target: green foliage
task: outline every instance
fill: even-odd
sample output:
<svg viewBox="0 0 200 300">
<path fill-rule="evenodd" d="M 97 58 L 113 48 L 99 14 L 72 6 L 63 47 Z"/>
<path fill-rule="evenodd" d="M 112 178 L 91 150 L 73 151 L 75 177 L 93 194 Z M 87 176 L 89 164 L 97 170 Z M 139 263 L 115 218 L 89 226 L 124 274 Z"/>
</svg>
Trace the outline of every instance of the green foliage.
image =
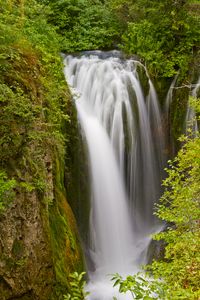
<svg viewBox="0 0 200 300">
<path fill-rule="evenodd" d="M 86 281 L 85 283 L 84 278 L 85 272 L 79 273 L 75 272 L 71 274 L 70 275 L 70 284 L 69 282 L 70 288 L 70 292 L 66 295 L 64 296 L 64 300 L 85 300 L 87 296 L 90 293 L 85 291 L 85 287 Z"/>
<path fill-rule="evenodd" d="M 145 274 L 139 273 L 138 273 L 132 276 L 130 275 L 125 278 L 127 279 L 123 279 L 122 276 L 117 273 L 113 276 L 112 280 L 114 281 L 114 285 L 112 286 L 119 286 L 119 292 L 122 293 L 130 292 L 132 296 L 133 299 L 144 300 L 159 299 L 163 299 L 163 291 L 160 286 L 160 282 L 151 279 L 150 277 L 146 277 Z"/>
<path fill-rule="evenodd" d="M 62 127 L 68 119 L 66 112 L 69 95 L 62 71 L 62 60 L 59 54 L 60 48 L 60 39 L 53 26 L 47 23 L 46 14 L 43 9 L 43 6 L 34 0 L 28 2 L 21 1 L 17 2 L 13 0 L 8 2 L 0 0 L 1 9 L 0 10 L 0 163 L 2 168 L 15 168 L 15 164 L 25 170 L 18 176 L 27 181 L 25 174 L 31 173 L 28 184 L 35 186 L 38 191 L 45 191 L 43 164 L 44 149 L 48 149 L 57 148 L 58 151 L 63 153 L 64 149 L 65 137 L 62 133 Z"/>
<path fill-rule="evenodd" d="M 199 299 L 200 293 L 199 287 L 200 277 L 199 268 L 200 270 L 200 254 L 199 250 L 200 240 L 199 228 L 200 212 L 200 138 L 198 134 L 195 138 L 186 137 L 182 137 L 181 141 L 184 142 L 184 145 L 173 162 L 170 162 L 170 168 L 167 170 L 168 176 L 164 182 L 165 191 L 157 208 L 156 215 L 161 219 L 167 222 L 168 226 L 165 231 L 155 236 L 155 239 L 165 241 L 166 245 L 165 250 L 165 256 L 163 261 L 154 261 L 151 267 L 154 275 L 159 278 L 163 278 L 163 282 L 166 292 L 166 299 Z M 196 99 L 196 106 L 200 109 L 200 101 Z"/>
<path fill-rule="evenodd" d="M 196 113 L 196 120 L 199 121 L 200 119 L 200 103 L 199 105 L 200 100 L 195 98 L 195 97 L 190 96 L 189 99 L 189 105 L 193 108 Z"/>
<path fill-rule="evenodd" d="M 179 71 L 180 75 L 184 76 L 193 60 L 194 55 L 199 53 L 200 37 L 199 14 L 194 12 L 195 7 L 198 3 L 192 3 L 188 0 L 181 1 L 169 0 L 160 1 L 136 0 L 109 0 L 105 1 L 95 0 L 38 0 L 38 2 L 43 4 L 47 13 L 49 23 L 54 24 L 60 37 L 60 44 L 63 51 L 70 52 L 98 49 L 110 49 L 120 45 L 121 49 L 129 55 L 138 55 L 147 65 L 152 75 L 155 76 L 173 77 Z"/>
<path fill-rule="evenodd" d="M 82 263 L 79 245 L 75 228 L 72 225 L 70 208 L 67 207 L 64 183 L 64 170 L 65 144 L 67 140 L 65 128 L 69 118 L 67 113 L 70 96 L 63 73 L 63 65 L 60 50 L 61 38 L 56 32 L 55 27 L 47 22 L 47 14 L 50 12 L 35 0 L 25 1 L 10 0 L 6 1 L 0 0 L 0 169 L 7 170 L 8 175 L 16 179 L 17 183 L 16 189 L 18 198 L 15 204 L 18 208 L 27 210 L 29 205 L 29 198 L 36 197 L 39 202 L 43 228 L 51 249 L 54 274 L 53 278 L 47 278 L 47 284 L 52 281 L 52 288 L 50 298 L 55 299 L 61 299 L 68 286 L 67 275 L 75 269 L 82 269 Z M 4 174 L 0 172 L 0 212 L 5 208 L 13 195 L 14 180 L 8 180 Z M 20 256 L 23 247 L 17 240 L 14 244 L 11 261 L 13 266 L 24 264 L 23 260 Z M 57 157 L 62 161 L 62 168 L 57 169 Z"/>
<path fill-rule="evenodd" d="M 167 77 L 171 77 L 176 74 L 180 70 L 182 75 L 186 73 L 193 58 L 194 52 L 198 52 L 200 40 L 199 17 L 200 16 L 191 14 L 188 6 L 190 1 L 179 1 L 169 0 L 159 1 L 137 0 L 133 2 L 122 1 L 113 1 L 114 9 L 118 11 L 128 9 L 128 14 L 129 18 L 125 20 L 127 28 L 122 37 L 122 49 L 130 55 L 136 54 L 146 62 L 153 76 L 161 75 Z"/>
<path fill-rule="evenodd" d="M 62 50 L 68 52 L 72 52 L 86 50 L 112 48 L 114 44 L 119 38 L 120 26 L 117 22 L 115 16 L 109 8 L 107 2 L 103 2 L 99 0 L 63 0 L 51 1 L 45 1 L 51 9 L 48 19 L 50 23 L 54 24 L 57 28 L 57 32 L 63 37 L 62 42 Z"/>
<path fill-rule="evenodd" d="M 14 179 L 8 180 L 7 176 L 4 171 L 0 171 L 0 213 L 2 213 L 10 203 L 12 200 L 14 196 L 14 192 L 13 189 L 16 185 L 16 181 Z"/>
</svg>

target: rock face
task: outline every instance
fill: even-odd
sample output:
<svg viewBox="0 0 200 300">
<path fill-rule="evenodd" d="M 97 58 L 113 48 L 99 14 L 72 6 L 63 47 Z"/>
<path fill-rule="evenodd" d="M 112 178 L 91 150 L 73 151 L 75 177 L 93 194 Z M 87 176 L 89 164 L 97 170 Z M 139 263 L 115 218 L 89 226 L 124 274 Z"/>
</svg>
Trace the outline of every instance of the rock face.
<svg viewBox="0 0 200 300">
<path fill-rule="evenodd" d="M 52 289 L 51 282 L 54 276 L 53 263 L 50 243 L 50 239 L 48 235 L 46 223 L 41 213 L 43 209 L 38 200 L 36 192 L 31 193 L 18 194 L 15 202 L 6 215 L 1 217 L 0 228 L 1 235 L 0 262 L 0 288 L 2 300 L 7 299 L 47 299 Z"/>
<path fill-rule="evenodd" d="M 0 110 L 0 170 L 5 171 L 9 178 L 14 178 L 16 183 L 14 200 L 0 216 L 0 300 L 28 299 L 33 300 L 62 299 L 68 288 L 68 275 L 75 270 L 82 270 L 83 265 L 78 233 L 74 217 L 66 198 L 64 178 L 66 147 L 65 139 L 66 139 L 65 123 L 67 118 L 66 111 L 70 97 L 66 83 L 63 79 L 63 74 L 60 79 L 50 76 L 44 79 L 39 58 L 35 57 L 35 66 L 23 53 L 20 63 L 20 72 L 16 71 L 16 66 L 13 67 L 16 74 L 21 78 L 22 82 L 12 82 L 11 75 L 6 73 L 5 85 L 0 83 L 2 89 L 4 104 Z M 21 84 L 21 90 L 18 94 L 13 86 Z M 24 76 L 29 76 L 25 86 L 24 82 Z M 31 73 L 29 69 L 37 72 L 37 76 Z M 22 66 L 25 73 L 21 72 Z M 11 60 L 11 65 L 15 64 Z"/>
<path fill-rule="evenodd" d="M 52 161 L 47 161 L 43 160 L 46 176 L 46 184 L 49 188 L 44 191 L 39 191 L 28 186 L 17 188 L 15 199 L 11 206 L 5 213 L 0 216 L 0 288 L 1 300 L 14 299 L 36 299 L 40 300 L 47 299 L 62 299 L 62 293 L 65 293 L 67 289 L 67 275 L 75 269 L 81 269 L 81 254 L 75 220 L 68 204 L 64 193 L 61 189 L 62 185 L 60 174 L 56 175 L 58 165 L 52 166 Z"/>
<path fill-rule="evenodd" d="M 58 167 L 60 163 L 50 160 L 46 155 L 43 161 L 43 170 L 44 170 L 47 189 L 43 191 L 39 191 L 31 186 L 26 185 L 16 188 L 16 196 L 11 206 L 5 213 L 0 216 L 0 300 L 17 299 L 26 300 L 61 299 L 67 288 L 67 277 L 69 273 L 82 267 L 82 260 L 75 220 L 66 199 Z"/>
<path fill-rule="evenodd" d="M 163 260 L 164 258 L 164 253 L 165 245 L 163 241 L 160 241 L 152 240 L 149 246 L 147 256 L 148 260 L 148 264 L 151 264 L 153 260 Z"/>
<path fill-rule="evenodd" d="M 67 137 L 66 124 L 69 120 L 67 111 L 70 100 L 70 94 L 62 70 L 62 60 L 58 55 L 60 48 L 54 29 L 46 23 L 44 14 L 35 1 L 25 1 L 22 6 L 20 1 L 10 1 L 8 5 L 5 1 L 1 1 L 0 20 L 2 40 L 0 50 L 1 61 L 0 76 L 0 171 L 6 174 L 8 180 L 13 178 L 16 183 L 14 190 L 15 196 L 11 204 L 6 203 L 7 196 L 0 200 L 6 207 L 5 211 L 0 210 L 0 300 L 57 300 L 62 299 L 68 288 L 68 275 L 75 270 L 82 270 L 83 265 L 78 233 L 74 217 L 66 197 L 64 174 L 66 157 L 66 141 Z M 16 21 L 20 15 L 23 19 L 20 24 Z M 25 31 L 20 25 L 27 25 Z M 45 31 L 41 28 L 45 27 Z"/>
</svg>

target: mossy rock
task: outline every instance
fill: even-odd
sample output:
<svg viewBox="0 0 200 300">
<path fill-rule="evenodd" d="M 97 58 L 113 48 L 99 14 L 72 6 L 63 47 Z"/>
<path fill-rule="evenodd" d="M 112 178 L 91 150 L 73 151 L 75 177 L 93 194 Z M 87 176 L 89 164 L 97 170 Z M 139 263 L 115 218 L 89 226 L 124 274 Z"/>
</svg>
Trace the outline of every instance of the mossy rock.
<svg viewBox="0 0 200 300">
<path fill-rule="evenodd" d="M 68 289 L 68 278 L 69 274 L 75 271 L 83 271 L 84 267 L 82 253 L 79 236 L 75 218 L 71 209 L 67 201 L 64 183 L 64 169 L 65 165 L 62 157 L 56 156 L 54 162 L 54 198 L 53 202 L 49 206 L 49 213 L 50 235 L 53 262 L 55 274 L 55 283 L 52 294 L 51 299 L 62 299 L 61 295 L 65 294 Z"/>
<path fill-rule="evenodd" d="M 148 78 L 147 73 L 144 66 L 142 64 L 138 63 L 136 68 L 139 81 L 142 88 L 143 93 L 145 97 L 149 94 L 149 88 L 150 90 L 149 81 L 149 76 Z"/>
<path fill-rule="evenodd" d="M 164 107 L 166 97 L 170 87 L 171 83 L 173 79 L 173 78 L 160 77 L 158 78 L 153 78 L 153 83 L 156 90 L 159 102 L 162 108 L 163 105 Z"/>
<path fill-rule="evenodd" d="M 178 78 L 176 85 L 174 88 L 173 95 L 173 99 L 171 105 L 169 118 L 170 118 L 171 131 L 174 143 L 174 156 L 180 148 L 181 146 L 181 142 L 179 141 L 179 137 L 183 134 L 185 134 L 185 126 L 187 110 L 189 100 L 190 90 L 190 86 L 187 82 L 191 82 L 191 78 L 189 77 L 183 80 Z"/>
<path fill-rule="evenodd" d="M 66 188 L 67 196 L 68 201 L 72 209 L 77 221 L 79 229 L 83 242 L 87 243 L 88 237 L 89 225 L 90 203 L 90 188 L 89 171 L 87 152 L 87 147 L 81 135 L 79 126 L 77 118 L 77 114 L 74 103 L 71 101 L 68 107 L 68 114 L 70 117 L 70 121 L 66 125 L 66 129 L 68 141 L 66 148 L 65 167 L 64 180 L 64 184 Z"/>
</svg>

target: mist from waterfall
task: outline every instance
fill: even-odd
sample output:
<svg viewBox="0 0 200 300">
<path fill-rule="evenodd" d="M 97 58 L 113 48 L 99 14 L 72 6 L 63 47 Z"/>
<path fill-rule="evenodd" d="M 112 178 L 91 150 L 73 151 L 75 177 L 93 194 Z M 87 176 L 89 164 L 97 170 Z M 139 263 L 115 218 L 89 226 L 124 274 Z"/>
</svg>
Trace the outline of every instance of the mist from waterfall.
<svg viewBox="0 0 200 300">
<path fill-rule="evenodd" d="M 141 264 L 145 264 L 147 257 L 147 250 L 151 239 L 150 234 L 158 229 L 160 225 L 153 215 L 153 207 L 160 195 L 160 185 L 164 163 L 163 151 L 165 142 L 162 126 L 160 109 L 155 90 L 144 67 L 138 61 L 121 59 L 118 52 L 114 51 L 110 55 L 100 52 L 88 53 L 79 57 L 67 56 L 65 60 L 65 73 L 67 80 L 76 96 L 75 102 L 82 135 L 88 150 L 89 171 L 91 183 L 90 239 L 88 252 L 93 265 L 89 272 L 90 281 L 88 287 L 91 293 L 91 299 L 108 300 L 117 295 L 118 299 L 128 299 L 129 295 L 119 296 L 109 283 L 110 277 L 107 275 L 117 272 L 123 275 L 132 274 L 138 271 Z M 144 74 L 147 80 L 147 88 L 144 92 L 140 81 L 139 69 Z"/>
</svg>

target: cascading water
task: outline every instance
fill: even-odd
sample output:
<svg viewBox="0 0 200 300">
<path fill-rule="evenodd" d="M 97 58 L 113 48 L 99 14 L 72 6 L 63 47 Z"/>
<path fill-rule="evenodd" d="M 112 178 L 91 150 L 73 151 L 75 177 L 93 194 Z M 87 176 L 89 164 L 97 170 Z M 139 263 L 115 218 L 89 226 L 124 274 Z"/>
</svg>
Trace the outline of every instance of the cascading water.
<svg viewBox="0 0 200 300">
<path fill-rule="evenodd" d="M 191 131 L 196 135 L 198 131 L 198 125 L 196 117 L 196 114 L 194 110 L 190 105 L 188 102 L 188 104 L 186 116 L 186 132 Z M 196 97 L 199 91 L 200 87 L 200 76 L 197 82 L 191 90 L 191 96 Z"/>
<path fill-rule="evenodd" d="M 173 148 L 173 140 L 171 137 L 170 118 L 169 120 L 170 111 L 170 107 L 172 103 L 174 89 L 181 88 L 183 87 L 176 87 L 177 79 L 178 81 L 178 73 L 174 78 L 171 84 L 165 100 L 165 105 L 164 107 L 166 120 L 167 126 L 169 129 L 169 143 Z M 189 101 L 188 101 L 186 113 L 185 122 L 185 133 L 188 134 L 191 130 L 195 136 L 198 131 L 198 126 L 196 118 L 196 114 L 194 110 L 190 105 Z M 200 88 L 200 76 L 196 84 L 191 85 L 190 95 L 197 98 L 197 94 Z M 172 153 L 175 153 L 174 149 L 173 149 Z"/>
<path fill-rule="evenodd" d="M 107 275 L 117 272 L 124 275 L 136 272 L 142 263 L 145 263 L 147 248 L 150 241 L 149 234 L 156 230 L 156 220 L 153 216 L 153 205 L 159 197 L 160 191 L 161 170 L 164 162 L 162 152 L 164 143 L 160 111 L 155 91 L 152 84 L 147 75 L 149 90 L 145 98 L 140 82 L 137 70 L 139 68 L 146 72 L 143 66 L 138 62 L 131 60 L 124 61 L 118 57 L 118 52 L 112 52 L 110 56 L 101 52 L 97 52 L 78 57 L 67 56 L 65 60 L 65 74 L 68 82 L 78 95 L 75 101 L 83 137 L 87 143 L 91 186 L 90 244 L 89 249 L 90 257 L 93 262 L 94 269 L 89 271 L 90 282 L 88 286 L 91 293 L 91 299 L 110 300 L 115 295 L 120 299 L 128 299 L 128 295 L 120 296 L 112 289 L 112 285 L 108 283 L 110 279 Z"/>
</svg>

